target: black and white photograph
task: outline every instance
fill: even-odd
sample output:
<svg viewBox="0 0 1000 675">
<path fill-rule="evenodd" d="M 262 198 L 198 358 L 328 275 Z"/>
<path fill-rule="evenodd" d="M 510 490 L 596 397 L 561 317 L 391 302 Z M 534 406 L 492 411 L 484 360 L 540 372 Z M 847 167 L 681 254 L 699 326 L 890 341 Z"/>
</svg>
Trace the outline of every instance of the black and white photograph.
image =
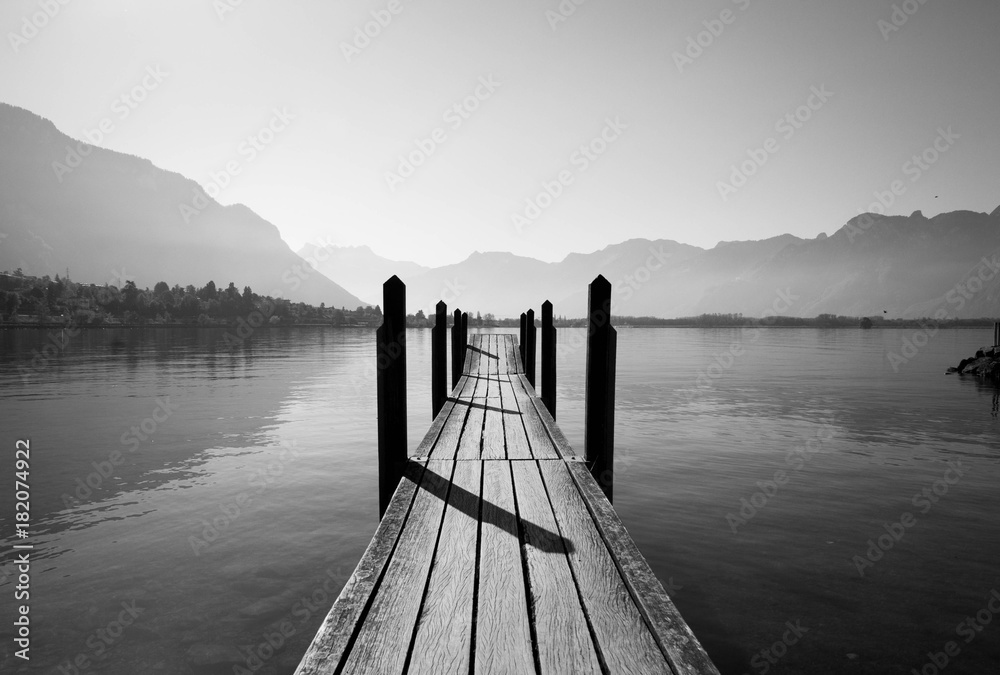
<svg viewBox="0 0 1000 675">
<path fill-rule="evenodd" d="M 1000 6 L 996 0 L 143 0 L 1 0 L 0 5 L 0 508 L 0 671 L 5 675 L 609 675 L 996 675 L 1000 670 Z"/>
</svg>

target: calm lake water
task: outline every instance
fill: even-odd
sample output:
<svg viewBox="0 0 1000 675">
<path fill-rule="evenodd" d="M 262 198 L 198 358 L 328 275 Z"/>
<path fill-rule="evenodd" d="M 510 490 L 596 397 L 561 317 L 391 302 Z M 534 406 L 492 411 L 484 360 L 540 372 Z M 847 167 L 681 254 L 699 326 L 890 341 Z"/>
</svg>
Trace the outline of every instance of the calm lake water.
<svg viewBox="0 0 1000 675">
<path fill-rule="evenodd" d="M 1000 598 L 1000 561 L 998 389 L 943 372 L 991 339 L 990 330 L 940 330 L 893 370 L 889 358 L 915 330 L 723 329 L 619 329 L 615 509 L 722 673 L 933 673 L 930 657 L 948 658 L 947 674 L 1000 672 Z M 2 490 L 1 667 L 3 673 L 291 673 L 377 526 L 374 331 L 297 328 L 259 330 L 241 349 L 226 349 L 218 329 L 194 329 L 102 330 L 80 333 L 46 363 L 30 364 L 48 338 L 40 331 L 0 331 L 0 419 L 6 484 L 13 483 L 15 441 L 27 437 L 31 445 L 31 666 L 14 657 L 11 634 L 13 490 Z M 572 445 L 582 453 L 584 357 L 583 330 L 560 329 L 558 420 Z M 408 331 L 409 446 L 415 449 L 430 423 L 429 330 Z"/>
</svg>

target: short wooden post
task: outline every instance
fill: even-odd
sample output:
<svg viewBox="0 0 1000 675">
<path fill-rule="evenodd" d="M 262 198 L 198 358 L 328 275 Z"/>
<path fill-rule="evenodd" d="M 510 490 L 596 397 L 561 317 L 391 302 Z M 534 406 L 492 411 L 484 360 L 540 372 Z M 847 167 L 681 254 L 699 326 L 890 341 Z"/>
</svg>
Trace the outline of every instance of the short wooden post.
<svg viewBox="0 0 1000 675">
<path fill-rule="evenodd" d="M 395 275 L 383 284 L 383 323 L 377 331 L 377 396 L 379 475 L 379 498 L 380 518 L 384 513 L 403 474 L 407 457 L 406 364 L 405 341 L 405 284 Z"/>
<path fill-rule="evenodd" d="M 526 342 L 526 314 L 522 312 L 520 316 L 520 324 L 519 335 L 518 352 L 521 362 L 522 368 L 524 367 L 526 360 L 525 348 Z"/>
<path fill-rule="evenodd" d="M 464 349 L 461 343 L 461 310 L 457 309 L 454 312 L 454 320 L 451 334 L 452 356 L 452 389 L 456 386 L 461 377 L 464 357 Z"/>
<path fill-rule="evenodd" d="M 547 299 L 542 305 L 541 348 L 541 365 L 542 387 L 541 399 L 554 420 L 556 415 L 556 330 L 553 324 L 553 305 Z"/>
<path fill-rule="evenodd" d="M 529 309 L 526 315 L 525 366 L 525 375 L 532 387 L 535 387 L 536 341 L 535 313 L 533 309 Z"/>
<path fill-rule="evenodd" d="M 600 274 L 589 286 L 587 350 L 585 397 L 585 458 L 591 472 L 610 502 L 613 497 L 614 419 L 616 351 L 616 331 L 611 325 L 611 284 Z"/>
<path fill-rule="evenodd" d="M 447 304 L 440 300 L 436 306 L 436 316 L 435 325 L 432 330 L 432 419 L 436 417 L 442 408 L 447 397 L 447 346 L 446 342 L 447 320 Z"/>
</svg>

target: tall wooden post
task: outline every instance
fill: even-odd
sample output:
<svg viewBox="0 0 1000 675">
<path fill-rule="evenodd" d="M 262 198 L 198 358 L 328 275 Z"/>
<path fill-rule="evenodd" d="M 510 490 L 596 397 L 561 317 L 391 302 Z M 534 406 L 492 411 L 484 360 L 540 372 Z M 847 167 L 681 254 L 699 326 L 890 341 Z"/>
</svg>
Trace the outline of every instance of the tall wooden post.
<svg viewBox="0 0 1000 675">
<path fill-rule="evenodd" d="M 1000 346 L 1000 323 L 994 323 L 994 335 L 993 346 Z"/>
<path fill-rule="evenodd" d="M 461 310 L 457 309 L 454 312 L 454 319 L 451 336 L 452 354 L 452 389 L 456 386 L 461 377 L 464 357 L 464 349 L 461 343 L 461 328 L 462 322 L 461 318 L 462 314 Z"/>
<path fill-rule="evenodd" d="M 614 419 L 616 352 L 616 331 L 611 325 L 611 284 L 600 274 L 589 286 L 585 409 L 585 457 L 591 473 L 611 502 L 613 495 Z"/>
<path fill-rule="evenodd" d="M 447 397 L 447 348 L 446 339 L 447 323 L 447 306 L 445 302 L 439 301 L 436 306 L 436 314 L 435 325 L 432 331 L 432 419 L 436 417 L 442 408 Z"/>
<path fill-rule="evenodd" d="M 464 368 L 464 362 L 467 354 L 468 340 L 468 312 L 462 312 L 461 334 L 461 356 L 459 364 L 460 373 Z"/>
<path fill-rule="evenodd" d="M 524 368 L 526 361 L 525 344 L 526 346 L 526 314 L 522 312 L 520 316 L 519 342 L 518 347 L 518 352 L 520 357 L 522 368 Z"/>
<path fill-rule="evenodd" d="M 529 309 L 526 315 L 525 366 L 525 375 L 532 387 L 535 387 L 536 341 L 535 313 L 533 309 Z"/>
<path fill-rule="evenodd" d="M 553 324 L 553 304 L 547 300 L 542 305 L 541 348 L 541 365 L 542 387 L 541 399 L 554 420 L 556 415 L 556 330 Z"/>
<path fill-rule="evenodd" d="M 383 284 L 383 323 L 377 331 L 377 390 L 380 518 L 384 513 L 403 474 L 407 457 L 406 364 L 405 341 L 405 284 L 395 275 Z"/>
</svg>

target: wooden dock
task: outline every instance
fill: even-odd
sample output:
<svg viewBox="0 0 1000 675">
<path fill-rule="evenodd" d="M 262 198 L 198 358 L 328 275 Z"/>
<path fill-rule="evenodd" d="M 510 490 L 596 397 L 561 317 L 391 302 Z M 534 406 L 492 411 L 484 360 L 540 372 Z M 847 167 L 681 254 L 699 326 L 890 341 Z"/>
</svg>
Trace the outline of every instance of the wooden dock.
<svg viewBox="0 0 1000 675">
<path fill-rule="evenodd" d="M 586 463 L 574 453 L 527 377 L 515 335 L 479 334 L 458 342 L 466 354 L 461 372 L 413 457 L 407 459 L 378 529 L 356 569 L 333 606 L 296 671 L 297 675 L 360 673 L 718 673 L 639 552 Z"/>
</svg>

